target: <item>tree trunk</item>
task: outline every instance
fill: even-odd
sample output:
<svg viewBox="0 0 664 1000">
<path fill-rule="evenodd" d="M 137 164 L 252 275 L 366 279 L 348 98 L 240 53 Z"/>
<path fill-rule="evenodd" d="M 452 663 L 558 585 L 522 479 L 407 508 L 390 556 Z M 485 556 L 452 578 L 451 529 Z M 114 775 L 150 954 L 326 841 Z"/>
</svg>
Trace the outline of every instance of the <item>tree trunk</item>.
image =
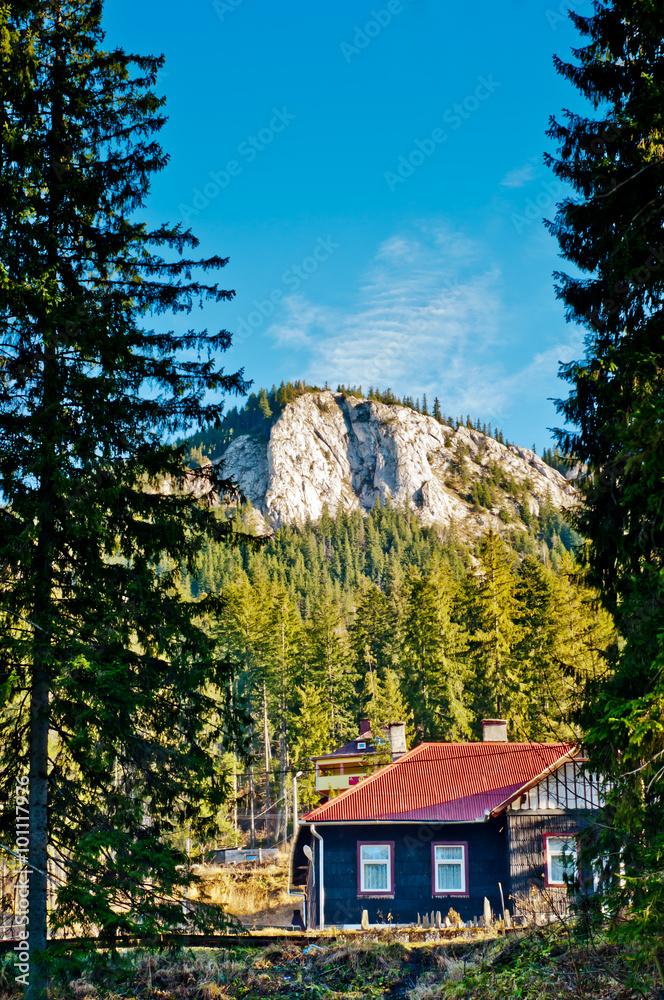
<svg viewBox="0 0 664 1000">
<path fill-rule="evenodd" d="M 250 753 L 249 778 L 250 825 L 250 845 L 253 849 L 256 845 L 255 814 L 256 799 L 254 770 L 253 763 L 253 752 L 254 748 L 253 735 L 253 719 L 251 699 L 249 701 L 249 713 L 250 717 L 249 732 L 249 749 Z M 248 669 L 248 657 L 247 659 L 247 671 Z"/>
<path fill-rule="evenodd" d="M 48 651 L 41 645 L 36 652 L 30 706 L 29 777 L 29 928 L 30 961 L 28 1000 L 46 1000 L 46 983 L 42 963 L 47 937 L 47 886 L 48 828 L 47 824 L 48 782 L 49 681 L 43 665 Z"/>
<path fill-rule="evenodd" d="M 288 838 L 289 801 L 288 792 L 287 770 L 289 762 L 288 756 L 287 742 L 284 735 L 282 739 L 281 787 L 282 803 L 281 802 L 283 821 L 283 847 L 285 852 L 287 848 Z"/>
<path fill-rule="evenodd" d="M 263 717 L 264 739 L 265 788 L 265 831 L 266 841 L 269 847 L 270 829 L 270 809 L 271 805 L 270 794 L 270 748 L 267 705 L 266 683 L 263 680 Z"/>
<path fill-rule="evenodd" d="M 45 437 L 39 487 L 40 511 L 34 567 L 35 577 L 32 619 L 38 630 L 35 635 L 30 707 L 29 762 L 29 932 L 30 957 L 29 984 L 26 991 L 28 1000 L 46 1000 L 46 972 L 44 964 L 47 939 L 48 796 L 48 749 L 50 680 L 52 655 L 53 587 L 53 562 L 55 542 L 55 514 L 57 462 L 56 442 Z M 51 125 L 48 139 L 50 167 L 48 182 L 48 226 L 49 240 L 45 255 L 49 270 L 58 262 L 58 234 L 61 191 L 59 171 L 62 142 L 63 116 L 61 93 L 62 61 L 60 31 L 61 14 L 59 0 L 54 5 L 54 55 L 51 85 Z M 41 416 L 46 428 L 53 428 L 59 404 L 57 362 L 54 345 L 59 331 L 43 316 L 41 326 L 43 357 Z"/>
<path fill-rule="evenodd" d="M 279 741 L 280 749 L 279 761 L 279 787 L 278 794 L 279 804 L 277 812 L 274 835 L 274 841 L 276 846 L 280 838 L 285 842 L 287 838 L 286 830 L 287 818 L 285 799 L 286 781 L 285 783 L 286 763 L 286 749 L 284 735 L 282 731 Z"/>
<path fill-rule="evenodd" d="M 250 845 L 253 849 L 256 845 L 255 822 L 255 788 L 253 764 L 251 764 L 249 768 L 250 817 Z"/>
</svg>

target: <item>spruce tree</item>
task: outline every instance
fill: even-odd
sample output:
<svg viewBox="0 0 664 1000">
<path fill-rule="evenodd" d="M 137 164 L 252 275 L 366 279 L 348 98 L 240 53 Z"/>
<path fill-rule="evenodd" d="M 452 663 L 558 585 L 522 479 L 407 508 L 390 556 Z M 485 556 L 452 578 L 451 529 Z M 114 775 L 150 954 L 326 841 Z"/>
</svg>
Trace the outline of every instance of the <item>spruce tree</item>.
<svg viewBox="0 0 664 1000">
<path fill-rule="evenodd" d="M 570 735 L 566 725 L 570 712 L 564 675 L 554 662 L 556 637 L 561 624 L 556 612 L 553 574 L 547 572 L 540 562 L 532 556 L 527 556 L 522 562 L 515 591 L 516 607 L 514 616 L 518 631 L 518 638 L 512 653 L 515 668 L 521 679 L 524 690 L 519 737 L 531 739 L 560 739 L 563 733 Z"/>
<path fill-rule="evenodd" d="M 189 233 L 163 223 L 152 229 L 140 218 L 152 176 L 168 162 L 155 137 L 163 123 L 162 100 L 152 92 L 163 59 L 104 50 L 99 1 L 53 0 L 44 4 L 13 3 L 0 9 L 3 102 L 0 147 L 0 240 L 2 365 L 0 375 L 1 584 L 0 685 L 0 776 L 6 790 L 29 772 L 30 997 L 46 996 L 42 959 L 46 941 L 47 864 L 56 857 L 64 872 L 52 926 L 98 927 L 102 935 L 160 930 L 183 919 L 176 888 L 189 881 L 184 854 L 168 844 L 169 831 L 183 820 L 197 827 L 202 797 L 210 807 L 222 801 L 228 787 L 211 760 L 214 749 L 234 735 L 228 697 L 230 673 L 205 622 L 219 607 L 214 596 L 193 602 L 180 595 L 181 572 L 193 574 L 207 535 L 226 536 L 230 525 L 217 521 L 209 496 L 226 490 L 214 466 L 184 474 L 184 448 L 163 444 L 192 427 L 216 420 L 219 394 L 246 391 L 242 374 L 225 374 L 215 359 L 231 342 L 227 331 L 170 330 L 164 316 L 233 297 L 213 280 L 224 258 L 191 259 L 197 240 Z"/>
<path fill-rule="evenodd" d="M 315 602 L 309 619 L 306 624 L 307 642 L 307 677 L 317 684 L 325 693 L 330 718 L 329 727 L 331 739 L 337 745 L 352 736 L 354 729 L 354 703 L 356 672 L 351 659 L 348 638 L 344 623 L 342 610 L 328 591 Z"/>
<path fill-rule="evenodd" d="M 462 660 L 465 644 L 459 626 L 452 620 L 453 589 L 452 582 L 447 574 L 440 572 L 434 577 L 421 577 L 413 572 L 407 579 L 401 601 L 401 610 L 399 656 L 402 689 L 412 710 L 413 724 L 421 739 L 456 739 L 469 731 L 469 715 L 466 707 L 464 685 L 467 672 Z"/>
<path fill-rule="evenodd" d="M 355 616 L 349 630 L 354 657 L 355 666 L 360 678 L 364 679 L 368 674 L 384 678 L 392 663 L 392 651 L 395 629 L 395 618 L 394 611 L 386 595 L 376 586 L 368 586 L 357 595 L 357 604 Z M 363 684 L 368 683 L 362 679 Z"/>
<path fill-rule="evenodd" d="M 292 742 L 291 757 L 293 771 L 303 771 L 299 784 L 300 813 L 316 805 L 319 799 L 315 786 L 315 770 L 311 761 L 312 756 L 328 753 L 335 744 L 330 735 L 330 721 L 329 708 L 326 691 L 319 685 L 308 682 L 302 687 L 297 688 L 295 692 L 295 710 L 290 728 Z"/>
<path fill-rule="evenodd" d="M 517 621 L 516 577 L 513 571 L 513 557 L 500 537 L 491 530 L 481 541 L 479 551 L 479 574 L 475 580 L 467 579 L 465 605 L 466 626 L 471 635 L 470 650 L 476 673 L 474 689 L 474 708 L 478 717 L 505 715 L 518 726 L 523 724 L 527 707 L 523 681 L 514 661 L 514 651 L 521 635 L 521 630 Z"/>
<path fill-rule="evenodd" d="M 663 310 L 664 133 L 661 113 L 664 102 L 664 8 L 647 0 L 598 1 L 591 17 L 570 16 L 587 43 L 574 51 L 574 62 L 557 61 L 558 71 L 594 103 L 595 115 L 566 114 L 563 122 L 553 121 L 548 135 L 558 143 L 558 155 L 548 157 L 556 175 L 574 188 L 577 196 L 564 199 L 550 228 L 577 274 L 557 274 L 558 290 L 569 319 L 586 327 L 586 357 L 562 367 L 561 374 L 572 386 L 568 398 L 559 402 L 559 409 L 572 429 L 557 433 L 565 455 L 572 452 L 585 467 L 576 525 L 587 540 L 585 554 L 589 576 L 601 589 L 604 604 L 614 615 L 624 641 L 613 676 L 589 687 L 583 722 L 594 767 L 612 778 L 611 821 L 604 828 L 602 850 L 621 864 L 613 883 L 612 912 L 631 904 L 632 919 L 624 922 L 621 932 L 639 939 L 657 962 L 664 985 L 660 928 L 664 912 L 664 844 L 662 707 L 664 700 L 662 633 L 664 629 L 664 521 L 661 514 L 664 491 L 664 385 Z"/>
</svg>

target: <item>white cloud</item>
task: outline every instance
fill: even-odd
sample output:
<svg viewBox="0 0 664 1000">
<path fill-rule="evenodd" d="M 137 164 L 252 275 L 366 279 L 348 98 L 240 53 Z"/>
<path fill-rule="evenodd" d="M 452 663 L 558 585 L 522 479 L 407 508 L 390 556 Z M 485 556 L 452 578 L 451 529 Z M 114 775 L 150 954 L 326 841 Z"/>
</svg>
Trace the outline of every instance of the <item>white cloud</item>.
<svg viewBox="0 0 664 1000">
<path fill-rule="evenodd" d="M 438 395 L 444 412 L 454 415 L 469 413 L 487 420 L 504 417 L 509 410 L 551 396 L 558 360 L 568 360 L 579 353 L 576 335 L 567 327 L 565 341 L 534 354 L 540 345 L 536 319 L 523 340 L 524 317 L 507 308 L 503 298 L 503 275 L 481 243 L 449 229 L 421 227 L 392 237 L 379 246 L 370 269 L 361 278 L 354 307 L 346 309 L 315 305 L 300 295 L 286 298 L 282 318 L 267 331 L 275 346 L 301 347 L 293 377 L 303 377 L 312 384 L 336 383 L 391 388 L 400 395 L 426 393 L 430 403 Z"/>
<path fill-rule="evenodd" d="M 322 310 L 310 303 L 303 297 L 299 295 L 292 295 L 284 299 L 284 309 L 286 314 L 276 330 L 273 326 L 273 332 L 278 346 L 291 346 L 304 347 L 312 340 L 312 334 Z"/>
<path fill-rule="evenodd" d="M 512 188 L 519 188 L 524 186 L 538 175 L 536 166 L 532 161 L 520 167 L 509 171 L 500 182 L 501 186 Z"/>
</svg>

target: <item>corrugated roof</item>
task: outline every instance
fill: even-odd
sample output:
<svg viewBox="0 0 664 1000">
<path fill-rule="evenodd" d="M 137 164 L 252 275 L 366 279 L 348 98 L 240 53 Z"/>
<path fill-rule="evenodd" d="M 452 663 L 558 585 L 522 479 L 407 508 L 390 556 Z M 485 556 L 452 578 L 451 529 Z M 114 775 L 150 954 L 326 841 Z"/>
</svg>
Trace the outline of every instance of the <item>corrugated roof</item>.
<svg viewBox="0 0 664 1000">
<path fill-rule="evenodd" d="M 464 822 L 483 818 L 486 810 L 491 811 L 524 785 L 575 751 L 573 744 L 563 743 L 543 744 L 539 743 L 484 742 L 480 743 L 423 743 L 393 763 L 304 816 L 306 822 L 355 822 L 377 820 Z"/>
</svg>

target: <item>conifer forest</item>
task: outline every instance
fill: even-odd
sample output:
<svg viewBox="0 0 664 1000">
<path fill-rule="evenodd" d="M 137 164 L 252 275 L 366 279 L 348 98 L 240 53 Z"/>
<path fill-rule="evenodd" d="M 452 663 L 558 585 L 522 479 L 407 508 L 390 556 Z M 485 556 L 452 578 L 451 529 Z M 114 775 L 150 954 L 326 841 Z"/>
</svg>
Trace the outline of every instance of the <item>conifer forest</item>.
<svg viewBox="0 0 664 1000">
<path fill-rule="evenodd" d="M 377 4 L 212 0 L 188 6 L 165 0 L 10 0 L 0 3 L 0 1000 L 215 1000 L 277 996 L 297 1000 L 658 999 L 664 996 L 664 7 L 660 0 L 452 4 L 377 0 Z M 339 771 L 330 774 L 313 759 L 337 751 Z"/>
<path fill-rule="evenodd" d="M 229 763 L 242 771 L 239 793 L 245 829 L 253 794 L 256 815 L 289 793 L 291 775 L 302 770 L 300 793 L 304 805 L 317 803 L 310 757 L 341 746 L 356 735 L 363 716 L 379 726 L 398 719 L 407 722 L 409 741 L 479 739 L 481 718 L 498 714 L 510 719 L 515 739 L 539 740 L 578 735 L 571 718 L 584 686 L 604 675 L 617 641 L 615 627 L 560 538 L 566 527 L 558 512 L 546 509 L 518 540 L 519 550 L 498 535 L 488 534 L 473 547 L 421 526 L 412 512 L 377 506 L 365 520 L 359 511 L 300 527 L 282 527 L 258 550 L 210 543 L 202 555 L 198 573 L 183 577 L 183 587 L 195 597 L 214 592 L 222 596 L 223 612 L 215 626 L 228 656 L 240 665 L 235 684 L 251 716 L 250 744 L 255 763 L 250 772 L 239 761 Z M 258 830 L 262 838 L 285 836 L 283 806 L 269 830 L 263 814 Z M 232 514 L 241 528 L 242 511 Z"/>
</svg>

